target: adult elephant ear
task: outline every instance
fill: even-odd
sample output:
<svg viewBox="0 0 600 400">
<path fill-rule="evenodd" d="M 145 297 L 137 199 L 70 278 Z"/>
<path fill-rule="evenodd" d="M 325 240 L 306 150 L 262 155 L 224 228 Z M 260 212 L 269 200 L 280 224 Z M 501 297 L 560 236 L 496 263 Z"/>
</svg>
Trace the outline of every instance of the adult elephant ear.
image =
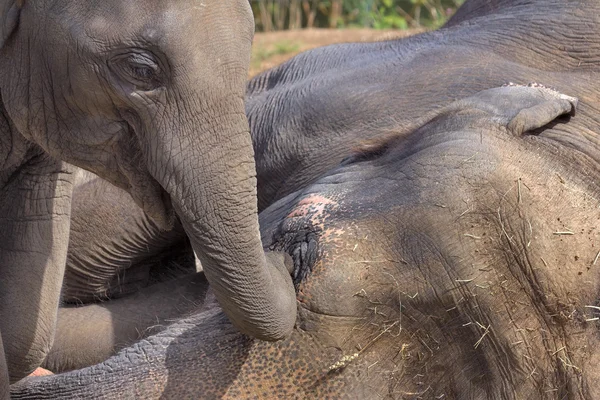
<svg viewBox="0 0 600 400">
<path fill-rule="evenodd" d="M 404 126 L 398 130 L 392 130 L 389 134 L 366 140 L 355 146 L 354 153 L 342 161 L 342 165 L 381 155 L 397 140 L 406 140 L 412 133 L 419 132 L 419 138 L 424 132 L 445 131 L 449 129 L 464 129 L 470 125 L 474 128 L 481 128 L 482 123 L 486 126 L 491 123 L 495 128 L 499 127 L 516 136 L 522 136 L 526 134 L 534 134 L 536 130 L 546 127 L 559 117 L 567 115 L 573 116 L 578 103 L 577 98 L 563 94 L 554 89 L 535 83 L 524 85 L 510 83 L 503 86 L 481 91 L 471 96 L 454 102 L 442 109 L 433 111 L 414 123 Z"/>
<path fill-rule="evenodd" d="M 24 3 L 24 0 L 0 0 L 0 50 L 18 26 L 20 11 Z"/>
<path fill-rule="evenodd" d="M 560 116 L 568 115 L 573 116 L 575 112 L 578 102 L 577 98 L 571 97 L 549 88 L 535 84 L 531 84 L 524 88 L 519 86 L 513 88 L 524 92 L 516 95 L 515 93 L 517 105 L 520 103 L 525 103 L 523 108 L 511 119 L 506 128 L 515 135 L 522 135 L 527 132 L 544 127 Z"/>
<path fill-rule="evenodd" d="M 578 102 L 576 98 L 561 93 L 554 89 L 535 83 L 531 83 L 527 85 L 519 85 L 511 83 L 501 87 L 483 91 L 465 100 L 476 108 L 483 109 L 498 118 L 501 125 L 505 126 L 508 132 L 516 136 L 520 136 L 544 127 L 559 117 L 564 116 L 574 116 Z"/>
</svg>

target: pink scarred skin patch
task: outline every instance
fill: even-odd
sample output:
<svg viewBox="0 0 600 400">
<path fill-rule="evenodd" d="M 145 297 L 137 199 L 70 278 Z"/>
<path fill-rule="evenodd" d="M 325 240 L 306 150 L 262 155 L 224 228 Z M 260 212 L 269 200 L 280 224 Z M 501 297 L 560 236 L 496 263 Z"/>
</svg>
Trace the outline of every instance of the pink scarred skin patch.
<svg viewBox="0 0 600 400">
<path fill-rule="evenodd" d="M 289 214 L 287 218 L 304 217 L 310 214 L 314 215 L 312 218 L 320 216 L 323 212 L 326 205 L 335 205 L 337 203 L 323 196 L 314 194 L 315 195 L 310 195 L 298 202 L 296 206 L 293 211 Z"/>
<path fill-rule="evenodd" d="M 54 375 L 52 372 L 43 368 L 37 368 L 36 370 L 29 375 L 29 377 L 36 377 L 45 376 Z"/>
<path fill-rule="evenodd" d="M 336 229 L 326 228 L 325 221 L 332 211 L 336 210 L 340 205 L 338 202 L 318 194 L 311 194 L 298 202 L 291 213 L 288 214 L 286 218 L 291 219 L 297 218 L 302 219 L 304 218 L 311 223 L 313 227 L 318 229 L 321 233 L 320 235 L 322 240 L 331 240 L 337 235 L 344 233 L 344 229 Z"/>
</svg>

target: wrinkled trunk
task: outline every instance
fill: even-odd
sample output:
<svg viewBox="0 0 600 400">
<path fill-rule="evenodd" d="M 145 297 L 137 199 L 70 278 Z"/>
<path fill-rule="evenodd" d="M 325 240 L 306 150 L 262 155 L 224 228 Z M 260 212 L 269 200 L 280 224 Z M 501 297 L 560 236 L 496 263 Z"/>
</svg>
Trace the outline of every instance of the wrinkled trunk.
<svg viewBox="0 0 600 400">
<path fill-rule="evenodd" d="M 211 112 L 204 112 L 179 118 L 177 122 L 160 124 L 175 129 L 168 132 L 156 132 L 152 140 L 158 140 L 156 151 L 149 158 L 150 172 L 167 192 L 197 255 L 202 263 L 207 278 L 218 300 L 231 320 L 242 332 L 264 340 L 276 340 L 284 338 L 293 328 L 296 312 L 295 293 L 289 273 L 284 267 L 283 258 L 273 263 L 274 257 L 265 257 L 259 233 L 254 155 L 242 97 L 225 96 L 208 106 Z"/>
</svg>

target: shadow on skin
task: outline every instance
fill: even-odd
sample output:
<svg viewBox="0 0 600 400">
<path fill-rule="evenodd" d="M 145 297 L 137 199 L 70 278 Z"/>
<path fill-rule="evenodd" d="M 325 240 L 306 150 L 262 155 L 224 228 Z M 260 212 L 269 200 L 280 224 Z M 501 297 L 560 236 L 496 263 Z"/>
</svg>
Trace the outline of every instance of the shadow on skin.
<svg viewBox="0 0 600 400">
<path fill-rule="evenodd" d="M 102 362 L 122 349 L 141 339 L 160 332 L 176 320 L 203 310 L 214 305 L 211 300 L 208 283 L 203 273 L 187 275 L 165 282 L 144 288 L 133 294 L 125 297 L 80 307 L 64 307 L 59 310 L 56 337 L 52 348 L 42 366 L 54 372 L 62 372 L 82 368 Z"/>
</svg>

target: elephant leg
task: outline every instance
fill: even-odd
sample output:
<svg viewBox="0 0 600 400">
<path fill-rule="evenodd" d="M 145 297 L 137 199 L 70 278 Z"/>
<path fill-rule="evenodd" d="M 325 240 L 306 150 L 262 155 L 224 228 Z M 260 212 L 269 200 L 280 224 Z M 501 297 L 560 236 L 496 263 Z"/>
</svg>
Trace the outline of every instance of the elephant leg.
<svg viewBox="0 0 600 400">
<path fill-rule="evenodd" d="M 85 367 L 104 361 L 119 350 L 130 345 L 140 339 L 163 330 L 172 321 L 199 311 L 210 306 L 212 296 L 208 296 L 208 284 L 203 273 L 186 276 L 170 281 L 149 286 L 130 296 L 95 304 L 77 307 L 66 307 L 59 309 L 56 334 L 54 344 L 42 367 L 56 373 Z"/>
<path fill-rule="evenodd" d="M 16 382 L 33 372 L 43 361 L 52 345 L 54 335 L 57 310 L 59 306 L 67 251 L 70 215 L 70 200 L 72 189 L 71 167 L 41 153 L 32 153 L 31 158 L 13 175 L 3 189 L 0 201 L 0 278 L 0 329 L 4 346 L 4 354 L 11 382 Z"/>
<path fill-rule="evenodd" d="M 177 258 L 177 265 L 192 264 L 192 250 L 181 227 L 177 226 L 172 231 L 163 231 L 136 205 L 128 193 L 85 171 L 80 171 L 78 182 L 73 195 L 71 228 L 63 295 L 63 301 L 67 303 L 87 303 L 122 296 L 136 291 L 154 281 L 160 280 L 163 275 L 173 276 L 170 259 Z"/>
</svg>

